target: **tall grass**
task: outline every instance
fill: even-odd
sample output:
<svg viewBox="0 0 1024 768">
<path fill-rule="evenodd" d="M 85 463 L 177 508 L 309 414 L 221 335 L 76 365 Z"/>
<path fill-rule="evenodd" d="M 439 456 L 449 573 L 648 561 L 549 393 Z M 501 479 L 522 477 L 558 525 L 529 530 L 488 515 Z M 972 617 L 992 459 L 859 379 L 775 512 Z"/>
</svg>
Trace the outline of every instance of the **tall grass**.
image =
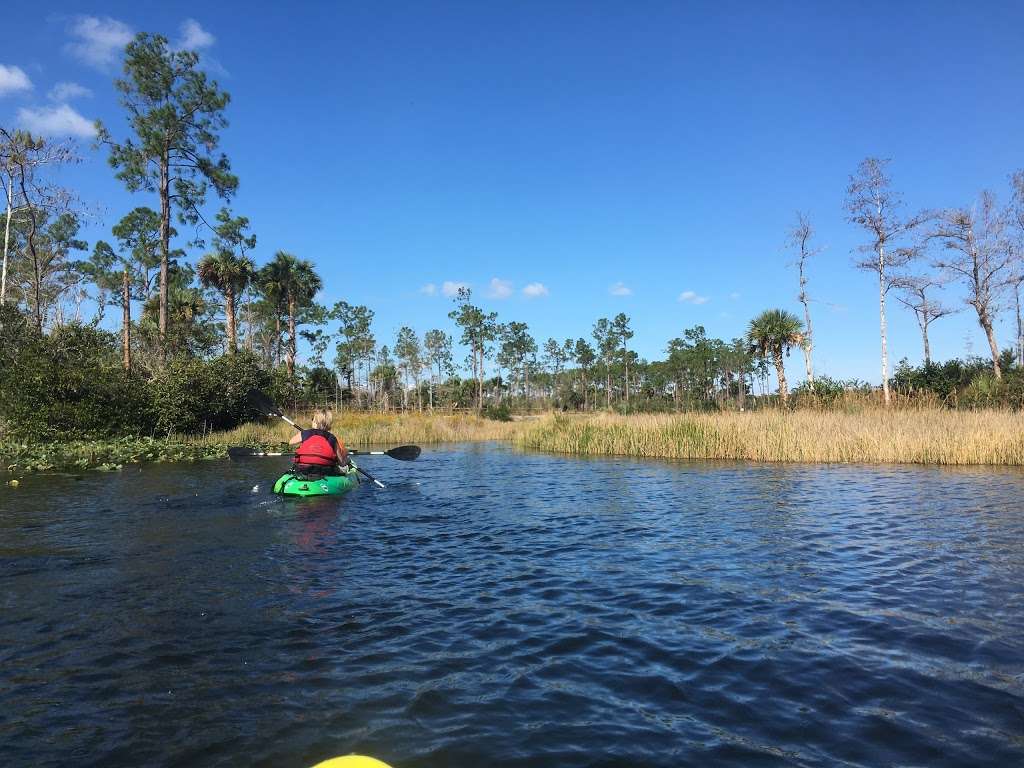
<svg viewBox="0 0 1024 768">
<path fill-rule="evenodd" d="M 765 411 L 738 413 L 615 416 L 556 416 L 522 427 L 513 440 L 520 447 L 572 454 L 701 459 L 733 459 L 765 462 L 902 463 L 964 465 L 1024 465 L 1024 415 L 1009 411 L 879 410 L 852 412 L 826 411 Z"/>
<path fill-rule="evenodd" d="M 728 459 L 767 462 L 900 463 L 966 465 L 1024 465 L 1024 414 L 1002 410 L 957 411 L 923 407 L 891 409 L 863 407 L 852 410 L 769 410 L 700 414 L 620 415 L 606 414 L 546 415 L 527 421 L 497 422 L 466 415 L 430 414 L 341 414 L 332 428 L 349 446 L 446 443 L 491 440 L 509 441 L 522 448 L 572 454 L 697 459 Z M 191 439 L 203 445 L 263 445 L 284 443 L 295 432 L 284 422 L 246 424 L 233 430 Z"/>
<path fill-rule="evenodd" d="M 335 417 L 332 429 L 349 447 L 386 444 L 463 442 L 487 440 L 507 440 L 512 438 L 518 428 L 516 423 L 485 420 L 472 415 L 430 414 L 391 414 L 345 413 Z M 246 424 L 229 431 L 210 434 L 196 439 L 200 442 L 225 445 L 263 445 L 287 442 L 296 432 L 281 419 L 272 422 Z M 309 423 L 308 415 L 298 414 L 294 418 L 300 425 Z"/>
</svg>

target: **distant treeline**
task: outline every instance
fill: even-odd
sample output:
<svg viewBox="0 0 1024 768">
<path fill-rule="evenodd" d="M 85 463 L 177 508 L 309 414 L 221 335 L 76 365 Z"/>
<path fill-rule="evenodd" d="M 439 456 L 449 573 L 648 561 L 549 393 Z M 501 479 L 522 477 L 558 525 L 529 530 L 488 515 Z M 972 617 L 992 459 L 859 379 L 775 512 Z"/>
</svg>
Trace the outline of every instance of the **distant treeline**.
<svg viewBox="0 0 1024 768">
<path fill-rule="evenodd" d="M 809 216 L 799 213 L 789 233 L 803 318 L 783 309 L 767 309 L 752 319 L 743 338 L 716 339 L 698 325 L 665 342 L 663 360 L 644 360 L 633 349 L 630 317 L 597 318 L 586 335 L 536 340 L 527 325 L 477 307 L 469 288 L 460 289 L 450 313 L 465 360 L 456 359 L 456 339 L 441 327 L 420 334 L 407 325 L 386 342 L 374 336 L 372 308 L 343 301 L 328 307 L 315 301 L 323 282 L 314 264 L 282 250 L 258 267 L 250 221 L 228 207 L 240 181 L 219 145 L 231 97 L 199 67 L 195 52 L 174 50 L 163 36 L 141 33 L 124 50 L 124 77 L 115 81 L 129 130 L 119 138 L 99 123 L 97 146 L 127 190 L 150 195 L 154 206 L 127 210 L 105 238 L 91 244 L 80 239 L 83 207 L 74 191 L 59 185 L 60 170 L 80 158 L 75 145 L 0 127 L 0 180 L 4 197 L 0 309 L 3 367 L 0 371 L 0 429 L 9 434 L 48 435 L 190 431 L 230 426 L 246 415 L 239 393 L 249 384 L 270 387 L 281 398 L 331 403 L 340 408 L 393 409 L 472 408 L 501 416 L 509 409 L 642 410 L 744 409 L 791 398 L 784 360 L 794 347 L 803 354 L 807 379 L 793 391 L 798 404 L 832 402 L 853 392 L 870 397 L 872 386 L 815 376 L 808 268 L 820 251 Z M 849 222 L 866 233 L 858 266 L 877 275 L 881 326 L 881 398 L 931 398 L 946 405 L 1017 404 L 1018 373 L 1024 361 L 1019 291 L 1024 282 L 1024 172 L 1012 173 L 1010 203 L 1002 207 L 989 191 L 967 206 L 905 215 L 887 172 L 889 161 L 867 157 L 850 177 L 845 204 Z M 964 308 L 974 313 L 990 347 L 990 360 L 932 364 L 928 334 L 933 323 L 955 310 L 937 296 L 952 281 L 960 284 Z M 913 312 L 921 330 L 924 365 L 917 369 L 904 362 L 890 373 L 886 332 L 886 302 L 891 293 Z M 1017 337 L 1012 352 L 1001 351 L 993 331 L 997 317 L 1009 307 L 1016 310 Z M 119 333 L 106 333 L 107 311 L 120 311 Z M 298 362 L 299 338 L 309 344 L 306 365 Z M 178 227 L 194 236 L 183 243 Z M 770 373 L 778 384 L 771 396 Z"/>
</svg>

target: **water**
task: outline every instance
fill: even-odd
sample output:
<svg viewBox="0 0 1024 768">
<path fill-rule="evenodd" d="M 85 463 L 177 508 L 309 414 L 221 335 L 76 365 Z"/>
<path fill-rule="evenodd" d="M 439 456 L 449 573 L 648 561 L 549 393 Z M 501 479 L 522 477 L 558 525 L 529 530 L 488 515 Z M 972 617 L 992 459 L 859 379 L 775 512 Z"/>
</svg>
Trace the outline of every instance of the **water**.
<svg viewBox="0 0 1024 768">
<path fill-rule="evenodd" d="M 402 768 L 434 766 L 937 766 L 1024 765 L 1024 474 L 1018 471 L 678 463 L 577 459 L 519 454 L 496 445 L 430 449 L 414 465 L 375 460 L 371 468 L 391 483 L 385 492 L 365 486 L 343 499 L 285 500 L 268 493 L 279 459 L 132 468 L 121 473 L 31 477 L 18 490 L 0 489 L 0 764 L 43 766 L 308 766 L 331 755 L 369 752 Z"/>
</svg>

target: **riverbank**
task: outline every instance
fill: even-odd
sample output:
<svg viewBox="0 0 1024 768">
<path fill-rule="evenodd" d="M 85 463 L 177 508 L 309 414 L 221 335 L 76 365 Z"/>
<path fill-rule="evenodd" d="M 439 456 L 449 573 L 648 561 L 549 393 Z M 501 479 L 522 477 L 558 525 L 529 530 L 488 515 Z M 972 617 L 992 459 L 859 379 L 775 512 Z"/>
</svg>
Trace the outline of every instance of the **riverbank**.
<svg viewBox="0 0 1024 768">
<path fill-rule="evenodd" d="M 295 431 L 284 421 L 251 422 L 232 430 L 201 435 L 171 435 L 165 438 L 131 437 L 108 440 L 90 440 L 53 443 L 0 442 L 0 469 L 17 474 L 48 471 L 117 470 L 127 465 L 148 462 L 189 461 L 226 458 L 228 446 L 245 446 L 270 450 L 288 450 L 285 445 Z M 340 415 L 335 421 L 334 431 L 353 447 L 418 443 L 427 444 L 511 440 L 521 427 L 519 422 L 498 422 L 467 415 L 433 414 L 375 414 L 353 413 Z M 300 423 L 309 422 L 298 414 L 295 419 Z"/>
<path fill-rule="evenodd" d="M 1024 414 L 1007 411 L 954 411 L 939 409 L 898 410 L 866 409 L 854 412 L 770 410 L 738 413 L 639 415 L 585 414 L 551 414 L 510 422 L 493 421 L 466 415 L 434 414 L 342 414 L 336 421 L 334 430 L 352 447 L 490 441 L 507 441 L 521 448 L 569 454 L 657 458 L 741 460 L 765 462 L 973 465 L 1024 466 Z M 227 446 L 238 445 L 280 450 L 294 432 L 285 422 L 250 423 L 229 431 L 197 436 L 179 436 L 42 444 L 0 443 L 0 467 L 16 473 L 44 471 L 115 470 L 129 464 L 151 461 L 188 461 L 226 457 Z"/>
</svg>

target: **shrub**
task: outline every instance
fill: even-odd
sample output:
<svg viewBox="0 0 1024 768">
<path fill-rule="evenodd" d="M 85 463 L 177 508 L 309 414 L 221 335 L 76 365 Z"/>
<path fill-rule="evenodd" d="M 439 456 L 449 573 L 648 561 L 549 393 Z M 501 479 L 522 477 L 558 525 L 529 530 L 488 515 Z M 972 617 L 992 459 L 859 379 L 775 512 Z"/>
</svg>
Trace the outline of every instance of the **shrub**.
<svg viewBox="0 0 1024 768">
<path fill-rule="evenodd" d="M 154 378 L 152 384 L 157 430 L 162 433 L 195 433 L 232 428 L 244 421 L 258 416 L 247 402 L 246 395 L 249 389 L 272 391 L 272 376 L 262 368 L 258 358 L 250 353 L 241 352 L 234 356 L 224 356 L 208 360 L 186 358 L 174 360 Z"/>
<path fill-rule="evenodd" d="M 485 405 L 481 414 L 484 418 L 496 421 L 508 422 L 512 420 L 511 413 L 508 404 L 504 402 L 496 405 L 492 404 Z"/>
<path fill-rule="evenodd" d="M 154 422 L 151 398 L 145 381 L 138 377 L 127 375 L 121 365 L 119 341 L 115 335 L 81 324 L 70 324 L 56 329 L 48 336 L 40 335 L 5 311 L 0 324 L 0 428 L 10 437 L 41 441 L 104 437 L 150 432 Z"/>
</svg>

